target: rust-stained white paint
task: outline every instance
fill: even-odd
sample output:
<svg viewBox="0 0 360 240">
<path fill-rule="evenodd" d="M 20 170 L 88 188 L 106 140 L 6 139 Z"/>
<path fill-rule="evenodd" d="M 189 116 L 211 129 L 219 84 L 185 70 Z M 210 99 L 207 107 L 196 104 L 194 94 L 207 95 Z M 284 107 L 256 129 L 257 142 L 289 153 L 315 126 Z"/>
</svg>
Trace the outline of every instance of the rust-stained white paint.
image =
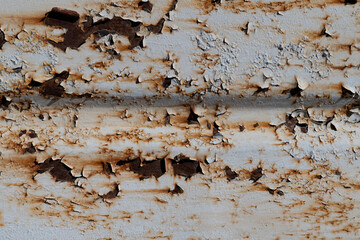
<svg viewBox="0 0 360 240">
<path fill-rule="evenodd" d="M 1 91 L 0 130 L 0 192 L 0 239 L 334 239 L 358 239 L 360 210 L 356 207 L 359 203 L 360 91 L 360 5 L 331 0 L 301 1 L 149 0 L 153 8 L 142 10 L 137 1 L 15 1 L 3 0 L 0 12 L 0 26 L 6 41 L 0 49 L 0 87 Z M 78 24 L 86 36 L 81 46 L 63 49 L 55 45 L 66 40 L 66 34 Z M 76 11 L 81 16 L 78 23 L 58 23 L 48 14 L 54 7 Z M 131 29 L 122 30 L 110 25 L 111 19 L 132 20 Z M 91 16 L 96 25 L 85 26 L 86 16 Z M 164 27 L 155 28 L 164 18 Z M 142 44 L 134 41 L 143 37 Z M 141 165 L 135 165 L 140 157 Z"/>
</svg>

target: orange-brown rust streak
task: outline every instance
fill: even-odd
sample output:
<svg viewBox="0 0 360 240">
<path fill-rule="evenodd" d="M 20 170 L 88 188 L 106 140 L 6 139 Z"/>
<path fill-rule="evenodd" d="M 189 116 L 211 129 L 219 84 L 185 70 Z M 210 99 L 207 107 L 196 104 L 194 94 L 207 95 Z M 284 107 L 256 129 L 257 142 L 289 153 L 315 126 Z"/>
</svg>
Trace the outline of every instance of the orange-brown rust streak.
<svg viewBox="0 0 360 240">
<path fill-rule="evenodd" d="M 231 9 L 235 11 L 257 12 L 258 11 L 270 12 L 285 11 L 291 10 L 297 8 L 306 8 L 304 7 L 319 8 L 331 5 L 345 5 L 344 2 L 337 0 L 319 0 L 313 1 L 309 0 L 293 1 L 282 1 L 265 3 L 261 2 L 245 1 L 224 1 L 220 4 L 211 4 L 211 0 L 200 0 L 199 7 L 204 10 L 205 13 L 208 13 L 217 8 Z"/>
</svg>

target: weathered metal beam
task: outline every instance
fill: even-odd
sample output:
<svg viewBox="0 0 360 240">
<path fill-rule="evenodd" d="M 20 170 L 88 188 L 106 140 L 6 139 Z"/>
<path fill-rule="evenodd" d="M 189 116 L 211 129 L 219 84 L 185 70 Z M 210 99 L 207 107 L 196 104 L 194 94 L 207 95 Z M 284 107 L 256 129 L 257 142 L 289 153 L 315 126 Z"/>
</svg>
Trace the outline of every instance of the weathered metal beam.
<svg viewBox="0 0 360 240">
<path fill-rule="evenodd" d="M 312 1 L 218 1 L 206 0 L 92 1 L 13 1 L 3 0 L 0 12 L 0 137 L 1 239 L 120 239 L 317 239 L 357 239 L 360 227 L 358 220 L 360 213 L 356 206 L 359 202 L 360 92 L 360 9 L 357 1 L 320 0 Z"/>
</svg>

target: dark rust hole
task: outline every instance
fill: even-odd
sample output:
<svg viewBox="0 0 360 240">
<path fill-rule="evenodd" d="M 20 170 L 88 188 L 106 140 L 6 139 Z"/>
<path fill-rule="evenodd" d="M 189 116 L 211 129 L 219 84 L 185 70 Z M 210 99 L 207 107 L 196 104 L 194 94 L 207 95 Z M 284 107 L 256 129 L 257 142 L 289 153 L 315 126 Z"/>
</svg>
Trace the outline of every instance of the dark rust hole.
<svg viewBox="0 0 360 240">
<path fill-rule="evenodd" d="M 198 115 L 194 112 L 192 108 L 190 108 L 190 113 L 188 117 L 187 122 L 189 124 L 199 124 L 198 118 L 200 116 Z"/>
<path fill-rule="evenodd" d="M 138 4 L 138 5 L 142 10 L 147 12 L 150 13 L 152 11 L 153 5 L 150 1 L 140 1 Z"/>
<path fill-rule="evenodd" d="M 148 178 L 154 176 L 155 178 L 159 178 L 161 176 L 166 172 L 165 161 L 164 159 L 158 159 L 151 161 L 143 161 L 142 163 L 140 158 L 138 158 L 130 162 L 130 170 L 140 175 L 142 180 L 143 179 Z"/>
<path fill-rule="evenodd" d="M 179 185 L 175 184 L 175 186 L 173 190 L 170 190 L 169 188 L 169 193 L 174 194 L 180 194 L 184 193 L 184 191 Z"/>
<path fill-rule="evenodd" d="M 77 22 L 78 21 L 80 16 L 79 15 L 77 12 L 71 10 L 63 9 L 55 7 L 46 15 L 46 18 L 50 18 L 68 22 L 73 23 Z"/>
<path fill-rule="evenodd" d="M 55 181 L 67 181 L 72 182 L 75 180 L 75 176 L 74 178 L 71 173 L 71 169 L 59 160 L 52 160 L 52 158 L 50 158 L 39 164 L 38 165 L 37 173 L 43 173 L 50 170 L 50 174 L 57 180 Z"/>
<path fill-rule="evenodd" d="M 261 167 L 256 168 L 258 169 L 253 170 L 250 174 L 250 180 L 254 181 L 252 182 L 257 182 L 263 175 L 262 169 L 263 170 Z"/>
<path fill-rule="evenodd" d="M 228 166 L 225 167 L 225 172 L 228 180 L 230 181 L 236 178 L 237 176 L 238 178 L 238 174 L 234 171 L 232 171 L 232 169 Z"/>
<path fill-rule="evenodd" d="M 345 4 L 356 4 L 357 2 L 357 0 L 345 0 Z"/>
<path fill-rule="evenodd" d="M 175 175 L 179 175 L 184 177 L 189 178 L 197 174 L 203 174 L 202 170 L 200 166 L 200 162 L 195 160 L 189 160 L 191 159 L 182 155 L 177 155 L 173 161 L 172 159 L 172 165 L 174 172 Z"/>
<path fill-rule="evenodd" d="M 5 36 L 4 32 L 0 29 L 0 49 L 2 49 L 2 46 L 6 43 Z"/>
</svg>

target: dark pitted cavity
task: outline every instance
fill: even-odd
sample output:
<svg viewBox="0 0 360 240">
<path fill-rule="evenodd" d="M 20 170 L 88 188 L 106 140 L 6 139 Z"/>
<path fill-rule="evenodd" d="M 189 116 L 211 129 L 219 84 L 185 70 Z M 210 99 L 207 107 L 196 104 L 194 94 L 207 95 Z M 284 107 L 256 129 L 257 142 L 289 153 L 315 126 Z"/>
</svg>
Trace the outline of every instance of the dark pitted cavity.
<svg viewBox="0 0 360 240">
<path fill-rule="evenodd" d="M 169 17 L 169 13 L 177 8 L 176 7 L 176 6 L 178 2 L 178 0 L 173 0 L 173 1 L 168 11 L 165 15 L 168 17 Z"/>
<path fill-rule="evenodd" d="M 178 155 L 172 161 L 172 165 L 174 172 L 175 175 L 179 175 L 184 177 L 189 178 L 195 175 L 200 173 L 202 174 L 203 173 L 201 168 L 200 166 L 200 162 L 196 160 L 192 160 L 189 158 L 182 155 Z"/>
<path fill-rule="evenodd" d="M 36 152 L 36 150 L 32 143 L 29 143 L 26 149 L 25 148 L 25 152 L 32 154 Z"/>
<path fill-rule="evenodd" d="M 30 138 L 37 138 L 38 136 L 36 132 L 34 130 L 30 129 L 28 135 Z"/>
<path fill-rule="evenodd" d="M 0 49 L 2 49 L 2 46 L 6 43 L 5 36 L 4 32 L 0 29 Z"/>
<path fill-rule="evenodd" d="M 117 184 L 114 186 L 114 190 L 109 191 L 107 194 L 100 196 L 104 199 L 113 199 L 117 197 L 119 192 L 119 187 Z"/>
<path fill-rule="evenodd" d="M 344 98 L 351 98 L 355 97 L 355 93 L 354 93 L 351 91 L 342 86 L 341 89 L 341 97 Z"/>
<path fill-rule="evenodd" d="M 295 133 L 295 127 L 298 123 L 298 120 L 290 115 L 287 115 L 286 118 L 285 124 L 289 131 L 293 133 Z"/>
<path fill-rule="evenodd" d="M 41 174 L 42 173 L 49 171 L 52 176 L 54 177 L 56 181 L 67 181 L 72 182 L 75 180 L 75 176 L 74 178 L 71 173 L 71 169 L 59 160 L 52 160 L 52 158 L 50 158 L 39 164 L 38 163 L 38 167 L 37 172 Z"/>
<path fill-rule="evenodd" d="M 177 80 L 176 79 L 175 77 L 168 78 L 170 77 L 167 77 L 163 79 L 163 83 L 162 86 L 166 89 L 171 86 L 173 80 Z"/>
<path fill-rule="evenodd" d="M 189 124 L 199 124 L 198 118 L 200 116 L 198 115 L 194 112 L 192 108 L 190 108 L 190 113 L 188 117 L 187 122 Z"/>
<path fill-rule="evenodd" d="M 138 4 L 139 7 L 144 11 L 150 13 L 152 11 L 153 5 L 150 1 L 140 1 Z"/>
<path fill-rule="evenodd" d="M 103 168 L 104 172 L 108 175 L 110 175 L 114 174 L 111 164 L 108 162 L 103 162 L 102 165 L 103 163 Z"/>
<path fill-rule="evenodd" d="M 357 0 L 345 0 L 345 4 L 356 4 L 357 2 Z"/>
<path fill-rule="evenodd" d="M 175 194 L 173 195 L 178 194 L 178 195 L 184 193 L 184 190 L 177 184 L 175 184 L 175 186 L 173 190 L 170 190 L 169 188 L 169 193 L 173 194 Z"/>
<path fill-rule="evenodd" d="M 155 25 L 151 25 L 147 27 L 149 31 L 154 33 L 156 34 L 160 34 L 163 28 L 165 21 L 165 19 L 163 18 Z"/>
<path fill-rule="evenodd" d="M 67 79 L 69 75 L 69 72 L 65 71 L 64 71 L 59 74 L 55 74 L 55 76 L 41 84 L 40 89 L 40 93 L 46 96 L 53 96 L 60 97 L 64 94 L 65 90 L 65 88 L 59 84 L 63 83 L 61 82 Z"/>
<path fill-rule="evenodd" d="M 232 171 L 232 169 L 228 166 L 226 166 L 225 169 L 224 168 L 227 178 L 227 180 L 231 181 L 232 180 L 236 178 L 237 176 L 238 178 L 238 174 L 234 171 Z"/>
<path fill-rule="evenodd" d="M 164 159 L 158 159 L 151 161 L 144 161 L 142 162 L 140 158 L 138 158 L 130 162 L 130 170 L 140 175 L 142 179 L 149 178 L 153 176 L 156 178 L 158 178 L 164 174 L 166 172 L 165 161 Z"/>
<path fill-rule="evenodd" d="M 250 180 L 254 182 L 257 182 L 263 175 L 262 168 L 260 167 L 254 170 L 250 173 Z"/>
<path fill-rule="evenodd" d="M 49 25 L 58 24 L 62 22 L 74 23 L 78 21 L 80 17 L 80 15 L 76 12 L 71 10 L 63 9 L 56 7 L 54 7 L 51 11 L 46 14 L 45 20 L 44 20 L 46 25 Z"/>
<path fill-rule="evenodd" d="M 5 96 L 1 96 L 0 105 L 3 109 L 7 109 L 11 103 L 11 101 L 7 100 L 7 98 Z"/>
</svg>

